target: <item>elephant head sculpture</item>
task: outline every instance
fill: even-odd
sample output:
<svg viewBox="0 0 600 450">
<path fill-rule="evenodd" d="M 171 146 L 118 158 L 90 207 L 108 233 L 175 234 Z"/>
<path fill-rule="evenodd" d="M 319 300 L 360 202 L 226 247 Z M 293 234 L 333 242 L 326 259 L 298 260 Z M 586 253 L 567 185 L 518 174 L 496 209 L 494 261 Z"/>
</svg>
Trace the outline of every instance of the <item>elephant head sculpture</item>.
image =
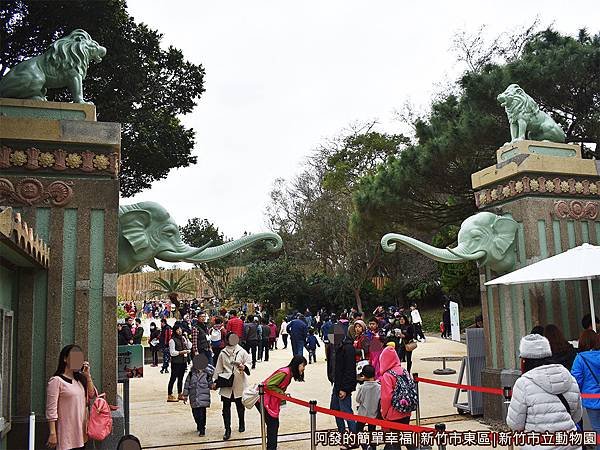
<svg viewBox="0 0 600 450">
<path fill-rule="evenodd" d="M 196 263 L 213 261 L 224 257 L 234 252 L 248 247 L 259 241 L 265 241 L 269 251 L 274 252 L 279 251 L 283 244 L 280 236 L 271 232 L 257 233 L 214 247 L 210 247 L 212 240 L 199 248 L 191 247 L 182 242 L 179 228 L 166 210 L 160 204 L 153 202 L 143 202 L 131 205 L 119 206 L 118 267 L 120 274 L 128 273 L 143 265 L 149 265 L 156 268 L 155 258 L 169 262 L 185 262 Z"/>
<path fill-rule="evenodd" d="M 500 216 L 489 212 L 481 212 L 468 218 L 462 222 L 458 235 L 458 245 L 453 248 L 443 249 L 431 246 L 413 238 L 404 235 L 391 233 L 385 235 L 380 242 L 384 251 L 391 252 L 395 250 L 396 246 L 395 242 L 400 242 L 434 260 L 445 263 L 460 263 L 471 260 L 477 261 L 478 265 L 487 265 L 492 270 L 498 273 L 504 273 L 512 270 L 516 262 L 515 238 L 518 225 L 512 218 Z"/>
</svg>

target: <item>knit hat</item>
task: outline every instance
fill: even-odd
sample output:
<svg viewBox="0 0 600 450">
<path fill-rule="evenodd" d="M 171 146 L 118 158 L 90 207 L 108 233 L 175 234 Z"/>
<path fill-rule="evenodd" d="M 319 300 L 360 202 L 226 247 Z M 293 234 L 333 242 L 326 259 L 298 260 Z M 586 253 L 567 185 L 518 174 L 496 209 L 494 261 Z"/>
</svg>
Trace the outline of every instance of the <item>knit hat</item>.
<svg viewBox="0 0 600 450">
<path fill-rule="evenodd" d="M 353 326 L 357 324 L 361 326 L 363 328 L 363 332 L 367 330 L 367 329 L 366 325 L 364 321 L 360 319 L 358 319 L 354 321 Z"/>
<path fill-rule="evenodd" d="M 538 334 L 531 334 L 525 336 L 521 339 L 519 349 L 520 357 L 526 359 L 541 359 L 551 357 L 552 355 L 550 344 L 547 338 Z"/>
<path fill-rule="evenodd" d="M 387 343 L 386 346 L 389 347 L 395 348 L 395 342 L 391 341 Z"/>
</svg>

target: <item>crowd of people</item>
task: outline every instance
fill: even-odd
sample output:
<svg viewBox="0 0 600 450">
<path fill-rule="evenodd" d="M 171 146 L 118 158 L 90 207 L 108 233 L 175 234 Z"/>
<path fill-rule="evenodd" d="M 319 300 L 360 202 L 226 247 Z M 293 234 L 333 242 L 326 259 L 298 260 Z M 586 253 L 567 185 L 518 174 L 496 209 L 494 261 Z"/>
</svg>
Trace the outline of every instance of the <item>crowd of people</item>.
<svg viewBox="0 0 600 450">
<path fill-rule="evenodd" d="M 161 373 L 170 373 L 167 389 L 167 402 L 189 401 L 199 436 L 206 434 L 206 408 L 210 407 L 210 390 L 219 390 L 224 428 L 223 440 L 231 439 L 232 403 L 237 411 L 239 433 L 244 433 L 246 408 L 242 400 L 248 387 L 248 376 L 258 363 L 269 361 L 269 353 L 276 349 L 280 337 L 284 350 L 291 346 L 292 359 L 286 367 L 279 368 L 264 380 L 267 391 L 264 401 L 268 449 L 277 449 L 280 399 L 268 392 L 284 393 L 292 380 L 304 381 L 304 367 L 317 361 L 317 347 L 324 346 L 328 378 L 332 387 L 329 407 L 333 410 L 407 424 L 418 401 L 415 387 L 411 375 L 412 355 L 419 343 L 426 340 L 422 327 L 422 319 L 415 303 L 406 309 L 377 307 L 367 319 L 354 308 L 337 313 L 320 310 L 313 315 L 309 310 L 286 317 L 278 324 L 258 307 L 255 314 L 245 314 L 234 310 L 216 313 L 190 308 L 180 312 L 180 319 L 172 326 L 162 317 L 160 327 L 153 321 L 150 326 L 149 344 L 152 350 L 152 366 L 159 366 L 158 356 L 162 353 Z M 515 385 L 506 422 L 515 431 L 567 431 L 581 428 L 582 411 L 584 407 L 594 430 L 600 434 L 600 399 L 581 399 L 580 392 L 600 393 L 600 337 L 591 328 L 591 320 L 588 315 L 581 321 L 585 329 L 579 339 L 577 349 L 570 344 L 556 325 L 537 326 L 521 340 L 520 351 L 522 375 Z M 141 328 L 139 320 L 129 317 L 119 332 L 119 343 L 137 343 Z M 365 430 L 365 423 L 336 418 L 337 430 L 355 432 Z M 482 318 L 478 317 L 474 326 L 482 326 Z M 355 390 L 356 406 L 353 410 L 352 395 Z M 190 370 L 184 383 L 185 372 L 191 364 Z M 400 448 L 388 444 L 386 448 Z M 360 448 L 350 445 L 343 448 Z"/>
<path fill-rule="evenodd" d="M 313 315 L 309 309 L 287 316 L 278 324 L 256 304 L 252 314 L 246 314 L 242 311 L 205 311 L 197 303 L 190 303 L 176 311 L 177 319 L 173 325 L 159 314 L 160 321 L 151 320 L 148 341 L 152 356 L 151 367 L 160 367 L 160 373 L 170 374 L 167 386 L 167 402 L 189 401 L 198 434 L 202 437 L 206 432 L 206 408 L 210 407 L 210 390 L 218 390 L 221 400 L 224 432 L 223 440 L 231 439 L 232 403 L 237 411 L 239 433 L 245 432 L 245 408 L 242 402 L 244 390 L 248 388 L 248 377 L 257 364 L 269 361 L 270 352 L 277 349 L 278 342 L 283 343 L 282 350 L 291 346 L 292 359 L 287 367 L 278 369 L 263 382 L 269 391 L 283 393 L 292 380 L 303 381 L 305 365 L 317 362 L 317 348 L 324 346 L 327 363 L 327 376 L 332 385 L 331 409 L 352 413 L 352 394 L 360 383 L 358 409 L 370 417 L 382 416 L 387 419 L 408 423 L 415 396 L 407 411 L 405 405 L 391 405 L 395 387 L 400 382 L 403 386 L 409 383 L 412 354 L 418 343 L 426 339 L 422 330 L 422 320 L 415 304 L 406 309 L 377 307 L 367 320 L 354 308 L 337 313 L 320 310 Z M 138 313 L 134 306 L 128 309 L 138 314 L 130 314 L 125 323 L 119 324 L 118 337 L 120 345 L 140 343 L 143 329 L 139 315 L 155 318 L 155 308 L 172 311 L 177 308 L 165 308 L 162 302 L 147 302 Z M 268 449 L 277 448 L 277 432 L 279 425 L 279 399 L 267 393 L 264 400 L 266 418 Z M 362 424 L 348 421 L 347 429 L 351 431 L 362 429 Z M 341 432 L 347 428 L 343 420 L 336 420 Z M 382 386 L 376 397 L 373 392 L 377 386 Z M 401 362 L 406 362 L 406 370 L 401 367 Z"/>
</svg>

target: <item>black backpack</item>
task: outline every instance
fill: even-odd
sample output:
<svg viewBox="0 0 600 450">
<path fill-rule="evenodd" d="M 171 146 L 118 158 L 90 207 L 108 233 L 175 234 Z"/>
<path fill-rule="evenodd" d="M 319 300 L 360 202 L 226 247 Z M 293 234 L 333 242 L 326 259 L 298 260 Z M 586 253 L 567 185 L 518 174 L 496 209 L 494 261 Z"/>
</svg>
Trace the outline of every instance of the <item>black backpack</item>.
<svg viewBox="0 0 600 450">
<path fill-rule="evenodd" d="M 402 374 L 398 374 L 392 370 L 387 371 L 396 378 L 396 383 L 392 395 L 392 407 L 397 411 L 403 413 L 409 413 L 417 409 L 418 399 L 416 387 L 414 381 L 405 370 Z"/>
</svg>

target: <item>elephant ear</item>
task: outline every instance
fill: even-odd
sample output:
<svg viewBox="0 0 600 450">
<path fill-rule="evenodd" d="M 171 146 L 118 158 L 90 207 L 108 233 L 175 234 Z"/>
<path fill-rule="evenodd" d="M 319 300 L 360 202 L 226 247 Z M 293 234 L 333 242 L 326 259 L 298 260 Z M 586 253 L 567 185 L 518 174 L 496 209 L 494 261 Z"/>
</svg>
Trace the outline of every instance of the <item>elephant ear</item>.
<svg viewBox="0 0 600 450">
<path fill-rule="evenodd" d="M 133 210 L 123 214 L 120 219 L 120 231 L 123 236 L 130 244 L 135 252 L 137 253 L 148 248 L 150 244 L 147 233 L 147 229 L 151 222 L 151 216 L 149 212 L 144 210 Z"/>
<path fill-rule="evenodd" d="M 507 251 L 514 242 L 518 226 L 516 221 L 509 217 L 504 217 L 498 216 L 492 226 L 493 231 L 492 248 L 492 253 L 497 260 L 502 260 L 504 257 Z"/>
</svg>

